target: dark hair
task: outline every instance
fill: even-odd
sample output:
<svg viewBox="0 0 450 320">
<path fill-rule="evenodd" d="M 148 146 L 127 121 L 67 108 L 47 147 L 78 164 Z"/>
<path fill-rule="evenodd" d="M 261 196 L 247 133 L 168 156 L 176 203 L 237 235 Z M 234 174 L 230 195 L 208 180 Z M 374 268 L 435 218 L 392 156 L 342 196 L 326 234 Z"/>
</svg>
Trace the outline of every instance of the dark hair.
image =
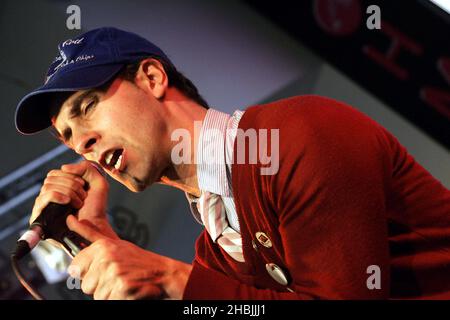
<svg viewBox="0 0 450 320">
<path fill-rule="evenodd" d="M 158 56 L 154 55 L 153 56 L 149 56 L 136 62 L 126 65 L 122 71 L 117 75 L 127 81 L 134 82 L 136 75 L 141 63 L 144 59 L 153 58 L 159 61 L 162 65 L 168 77 L 169 87 L 173 86 L 176 88 L 187 97 L 207 109 L 209 109 L 208 103 L 206 101 L 199 93 L 198 90 L 194 84 L 180 72 L 176 69 L 174 65 L 170 63 Z"/>
</svg>

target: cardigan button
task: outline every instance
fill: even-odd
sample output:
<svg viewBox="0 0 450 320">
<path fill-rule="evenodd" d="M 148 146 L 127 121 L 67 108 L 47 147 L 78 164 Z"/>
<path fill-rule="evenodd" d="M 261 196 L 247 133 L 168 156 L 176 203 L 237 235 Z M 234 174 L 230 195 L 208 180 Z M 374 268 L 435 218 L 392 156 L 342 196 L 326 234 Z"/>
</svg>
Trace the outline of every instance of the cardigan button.
<svg viewBox="0 0 450 320">
<path fill-rule="evenodd" d="M 271 248 L 272 247 L 272 243 L 269 237 L 263 232 L 256 232 L 255 237 L 256 235 L 256 238 L 260 244 L 267 248 Z"/>
<path fill-rule="evenodd" d="M 275 281 L 284 286 L 287 286 L 288 282 L 287 278 L 285 274 L 279 266 L 273 263 L 270 263 L 266 264 L 266 269 L 269 274 Z"/>
</svg>

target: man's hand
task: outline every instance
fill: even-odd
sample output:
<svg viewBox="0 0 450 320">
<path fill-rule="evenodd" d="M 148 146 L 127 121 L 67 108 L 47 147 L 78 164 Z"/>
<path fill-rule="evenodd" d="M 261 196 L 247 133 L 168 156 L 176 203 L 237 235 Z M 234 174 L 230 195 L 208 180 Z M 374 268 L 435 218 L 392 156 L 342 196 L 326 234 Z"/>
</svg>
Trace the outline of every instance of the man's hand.
<svg viewBox="0 0 450 320">
<path fill-rule="evenodd" d="M 34 221 L 41 213 L 44 208 L 51 202 L 62 204 L 71 204 L 74 208 L 79 209 L 78 214 L 78 219 L 87 221 L 93 227 L 106 236 L 112 238 L 119 238 L 111 227 L 107 219 L 106 212 L 107 199 L 109 188 L 108 182 L 89 161 L 83 161 L 79 163 L 63 165 L 60 170 L 53 170 L 48 173 L 40 192 L 39 196 L 36 198 L 30 219 L 30 223 Z M 87 182 L 89 188 L 85 188 Z"/>
<path fill-rule="evenodd" d="M 84 249 L 73 259 L 70 270 L 76 270 L 82 281 L 81 287 L 83 292 L 94 296 L 94 299 L 181 299 L 189 277 L 192 267 L 191 265 L 178 261 L 144 250 L 133 244 L 124 240 L 107 238 L 84 221 L 78 221 L 76 217 L 68 216 L 67 223 L 69 228 L 91 242 L 90 246 Z"/>
</svg>

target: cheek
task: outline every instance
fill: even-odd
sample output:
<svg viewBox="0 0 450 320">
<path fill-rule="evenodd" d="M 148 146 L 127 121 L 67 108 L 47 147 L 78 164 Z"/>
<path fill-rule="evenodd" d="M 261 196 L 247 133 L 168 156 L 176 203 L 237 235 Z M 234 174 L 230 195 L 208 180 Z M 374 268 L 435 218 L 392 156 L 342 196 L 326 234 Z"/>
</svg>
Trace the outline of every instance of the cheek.
<svg viewBox="0 0 450 320">
<path fill-rule="evenodd" d="M 115 101 L 111 101 L 108 111 L 103 120 L 107 120 L 103 123 L 106 125 L 107 130 L 113 130 L 122 134 L 126 134 L 126 132 L 131 131 L 131 132 L 143 130 L 151 118 L 148 108 L 144 107 L 138 103 L 135 103 L 135 99 L 115 99 Z"/>
<path fill-rule="evenodd" d="M 118 95 L 114 102 L 115 106 L 114 110 L 121 116 L 125 116 L 129 120 L 134 122 L 144 120 L 150 117 L 151 114 L 155 112 L 155 107 L 152 100 L 140 90 L 133 87 L 133 90 L 129 90 L 125 93 Z"/>
<path fill-rule="evenodd" d="M 125 147 L 130 148 L 138 152 L 135 156 L 144 157 L 148 154 L 153 154 L 156 147 L 159 148 L 159 143 L 156 142 L 163 140 L 162 127 L 154 114 L 150 112 L 148 107 L 144 108 L 138 105 L 126 105 L 122 110 L 113 112 L 109 114 L 108 120 L 104 121 L 102 125 L 103 130 L 109 138 L 106 140 L 113 140 L 114 143 L 123 143 Z"/>
<path fill-rule="evenodd" d="M 166 124 L 161 112 L 160 108 L 165 108 L 158 101 L 154 101 L 139 89 L 130 88 L 125 92 L 121 92 L 108 99 L 108 106 L 103 110 L 107 110 L 106 118 L 102 125 L 107 134 L 117 139 L 124 140 L 138 149 L 143 149 L 150 152 L 156 148 L 161 148 L 166 138 Z"/>
</svg>

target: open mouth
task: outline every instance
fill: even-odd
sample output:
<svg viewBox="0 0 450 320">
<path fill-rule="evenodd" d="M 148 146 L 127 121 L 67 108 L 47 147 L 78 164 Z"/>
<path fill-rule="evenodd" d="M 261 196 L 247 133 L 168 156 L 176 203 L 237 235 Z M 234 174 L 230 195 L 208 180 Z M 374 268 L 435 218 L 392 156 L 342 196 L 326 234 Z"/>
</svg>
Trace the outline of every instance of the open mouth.
<svg viewBox="0 0 450 320">
<path fill-rule="evenodd" d="M 122 157 L 123 151 L 123 149 L 119 149 L 112 151 L 108 152 L 104 159 L 106 166 L 110 168 L 114 168 L 118 171 L 121 167 L 122 161 L 123 155 Z"/>
</svg>

